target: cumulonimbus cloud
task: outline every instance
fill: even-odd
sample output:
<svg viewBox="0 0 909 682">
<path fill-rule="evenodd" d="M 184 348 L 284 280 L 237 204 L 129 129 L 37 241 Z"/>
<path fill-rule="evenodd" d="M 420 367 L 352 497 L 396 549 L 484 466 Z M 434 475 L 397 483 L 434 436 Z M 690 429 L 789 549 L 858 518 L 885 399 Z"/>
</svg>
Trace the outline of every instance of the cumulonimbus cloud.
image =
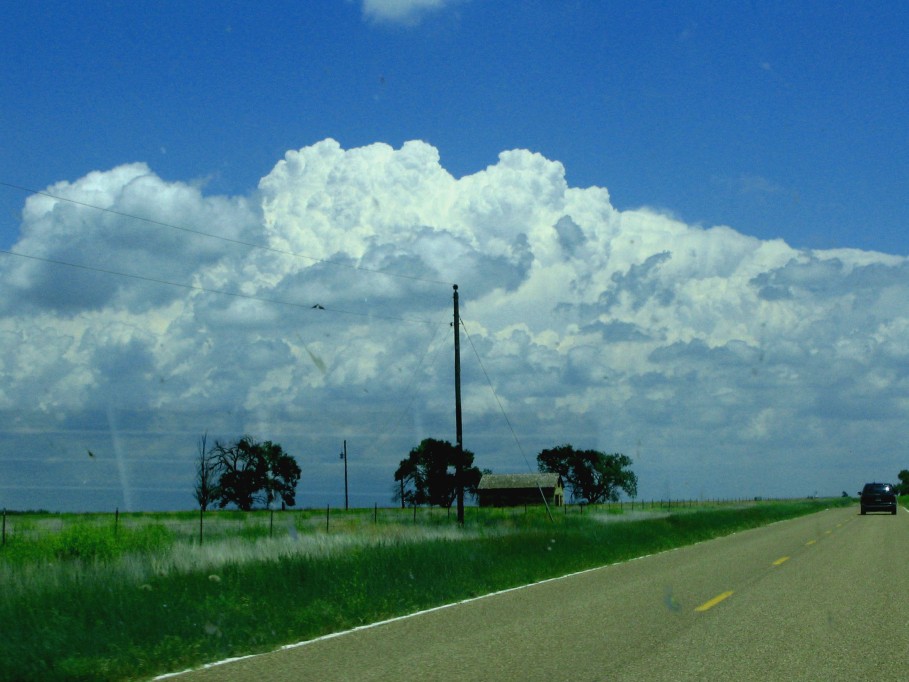
<svg viewBox="0 0 909 682">
<path fill-rule="evenodd" d="M 3 292 L 0 402 L 12 441 L 51 423 L 77 425 L 117 409 L 130 411 L 136 431 L 184 434 L 188 417 L 229 430 L 284 429 L 306 449 L 354 423 L 380 443 L 394 424 L 405 424 L 404 440 L 439 435 L 450 419 L 451 284 L 459 284 L 462 316 L 475 362 L 464 362 L 464 408 L 478 462 L 502 470 L 522 467 L 500 416 L 503 408 L 530 452 L 566 441 L 637 456 L 644 484 L 672 480 L 693 495 L 713 475 L 771 492 L 819 467 L 828 486 L 858 470 L 848 453 L 861 445 L 890 458 L 903 437 L 901 419 L 909 394 L 907 353 L 909 264 L 901 257 L 850 250 L 799 252 L 781 241 L 762 241 L 724 226 L 703 229 L 650 210 L 618 211 L 605 188 L 568 186 L 562 164 L 526 150 L 505 151 L 490 168 L 456 179 L 444 169 L 437 150 L 423 142 L 344 149 L 332 139 L 287 153 L 260 182 L 254 206 L 249 197 L 213 197 L 186 183 L 165 181 L 143 164 L 127 165 L 52 187 L 26 202 L 19 242 L 0 263 Z M 403 453 L 375 446 L 375 471 L 392 466 Z M 153 437 L 136 451 L 154 452 Z M 93 266 L 84 271 L 59 262 Z"/>
</svg>

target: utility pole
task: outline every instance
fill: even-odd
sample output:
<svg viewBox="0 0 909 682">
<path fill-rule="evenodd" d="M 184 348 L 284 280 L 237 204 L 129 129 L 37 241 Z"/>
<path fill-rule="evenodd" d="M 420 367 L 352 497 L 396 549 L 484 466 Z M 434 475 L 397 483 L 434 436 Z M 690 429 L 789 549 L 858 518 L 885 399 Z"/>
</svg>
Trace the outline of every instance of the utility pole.
<svg viewBox="0 0 909 682">
<path fill-rule="evenodd" d="M 453 317 L 455 364 L 456 441 L 457 450 L 456 454 L 457 460 L 455 469 L 457 500 L 457 520 L 460 525 L 464 525 L 464 479 L 463 452 L 462 419 L 460 377 L 459 302 L 458 287 L 455 283 L 453 287 Z"/>
<path fill-rule="evenodd" d="M 347 462 L 348 458 L 347 451 L 346 438 L 343 442 L 343 451 L 340 456 L 344 463 L 344 485 L 345 507 L 346 512 L 349 508 L 348 483 L 348 477 Z"/>
</svg>

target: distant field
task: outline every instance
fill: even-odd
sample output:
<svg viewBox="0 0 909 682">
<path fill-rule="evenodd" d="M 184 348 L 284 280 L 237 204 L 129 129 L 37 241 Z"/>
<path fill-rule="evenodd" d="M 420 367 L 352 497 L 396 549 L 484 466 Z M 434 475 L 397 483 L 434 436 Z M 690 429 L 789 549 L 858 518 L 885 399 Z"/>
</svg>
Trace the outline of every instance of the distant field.
<svg viewBox="0 0 909 682">
<path fill-rule="evenodd" d="M 494 510 L 468 508 L 463 529 L 446 510 L 408 509 L 313 510 L 280 512 L 210 512 L 204 516 L 200 534 L 199 513 L 63 515 L 39 514 L 7 515 L 5 541 L 0 550 L 0 622 L 5 623 L 0 643 L 0 679 L 99 680 L 142 679 L 225 657 L 259 651 L 452 601 L 697 541 L 855 501 L 838 499 L 750 503 L 642 503 L 552 510 L 552 518 L 541 508 Z"/>
</svg>

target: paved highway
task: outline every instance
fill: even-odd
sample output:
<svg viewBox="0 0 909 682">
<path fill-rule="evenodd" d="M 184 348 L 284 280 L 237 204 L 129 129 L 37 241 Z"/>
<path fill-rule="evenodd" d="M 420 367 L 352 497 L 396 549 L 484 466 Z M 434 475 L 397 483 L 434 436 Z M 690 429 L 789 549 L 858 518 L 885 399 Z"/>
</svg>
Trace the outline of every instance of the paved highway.
<svg viewBox="0 0 909 682">
<path fill-rule="evenodd" d="M 680 549 L 468 602 L 272 653 L 188 673 L 175 678 L 179 682 L 267 680 L 271 681 L 440 680 L 572 680 L 797 680 L 900 679 L 906 675 L 904 657 L 909 648 L 909 576 L 909 512 L 901 508 L 899 515 L 860 515 L 855 507 L 828 511 Z"/>
</svg>

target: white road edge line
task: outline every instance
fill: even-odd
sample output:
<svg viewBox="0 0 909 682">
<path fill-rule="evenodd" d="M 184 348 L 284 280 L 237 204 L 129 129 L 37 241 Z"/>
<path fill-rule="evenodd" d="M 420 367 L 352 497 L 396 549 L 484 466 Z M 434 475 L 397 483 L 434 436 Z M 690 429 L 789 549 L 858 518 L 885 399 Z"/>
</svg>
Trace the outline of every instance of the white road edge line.
<svg viewBox="0 0 909 682">
<path fill-rule="evenodd" d="M 619 565 L 645 559 L 662 554 L 696 546 L 713 540 L 704 540 L 696 543 L 666 550 L 571 573 L 489 593 L 372 623 L 302 641 L 281 646 L 273 651 L 229 658 L 176 672 L 166 673 L 152 678 L 152 682 L 178 677 L 193 672 L 267 655 L 271 653 L 298 648 L 362 631 L 409 619 L 484 599 L 541 585 L 567 579 Z M 748 530 L 757 530 L 795 519 L 786 519 Z M 739 533 L 735 532 L 722 537 L 730 537 Z M 829 507 L 820 511 L 829 511 Z"/>
<path fill-rule="evenodd" d="M 211 663 L 205 664 L 198 668 L 192 668 L 177 672 L 163 674 L 151 679 L 162 680 L 186 674 L 198 670 L 202 670 L 285 650 L 294 649 L 358 632 L 417 617 L 461 605 L 504 594 L 601 570 L 613 566 L 643 559 L 667 552 L 675 551 L 682 548 L 673 548 L 654 554 L 644 555 L 623 561 L 617 562 L 527 584 L 501 590 L 454 602 L 359 626 L 346 630 L 328 634 L 315 638 L 281 646 L 271 652 L 253 654 L 225 659 Z"/>
</svg>

